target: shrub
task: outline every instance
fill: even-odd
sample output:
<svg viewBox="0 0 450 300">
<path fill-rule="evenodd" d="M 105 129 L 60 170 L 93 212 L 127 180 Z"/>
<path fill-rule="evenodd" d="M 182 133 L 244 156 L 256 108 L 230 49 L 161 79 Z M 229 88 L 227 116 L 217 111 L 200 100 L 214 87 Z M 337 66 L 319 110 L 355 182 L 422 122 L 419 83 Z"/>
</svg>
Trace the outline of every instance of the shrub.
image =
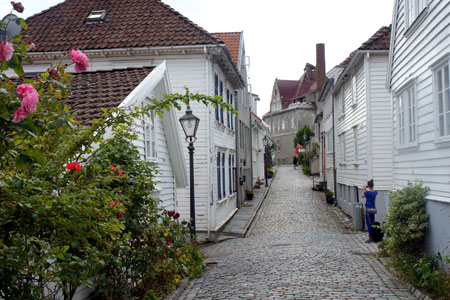
<svg viewBox="0 0 450 300">
<path fill-rule="evenodd" d="M 388 213 L 385 217 L 386 221 L 382 226 L 382 230 L 386 233 L 389 238 L 388 242 L 385 244 L 387 253 L 392 255 L 403 251 L 407 253 L 418 253 L 423 242 L 428 225 L 429 215 L 425 212 L 426 196 L 429 191 L 429 187 L 423 187 L 421 183 L 408 183 L 408 185 L 401 190 L 389 193 L 391 201 Z"/>
<path fill-rule="evenodd" d="M 302 165 L 302 170 L 305 175 L 310 175 L 310 170 L 309 166 L 305 165 Z"/>
</svg>

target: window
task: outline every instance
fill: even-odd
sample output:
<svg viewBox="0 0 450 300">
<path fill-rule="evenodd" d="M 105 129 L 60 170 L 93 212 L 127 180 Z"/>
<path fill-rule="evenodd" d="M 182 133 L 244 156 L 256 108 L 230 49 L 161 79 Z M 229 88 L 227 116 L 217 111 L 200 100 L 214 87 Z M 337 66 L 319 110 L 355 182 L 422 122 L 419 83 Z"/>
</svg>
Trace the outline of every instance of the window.
<svg viewBox="0 0 450 300">
<path fill-rule="evenodd" d="M 106 11 L 104 10 L 100 10 L 96 11 L 91 11 L 86 20 L 86 22 L 87 24 L 102 23 L 104 20 L 106 16 Z"/>
<path fill-rule="evenodd" d="M 352 91 L 352 105 L 355 105 L 357 102 L 357 78 L 355 74 L 353 75 L 352 76 L 352 87 L 351 85 Z"/>
<path fill-rule="evenodd" d="M 354 162 L 356 163 L 358 159 L 358 140 L 357 127 L 354 127 L 353 129 L 353 133 L 354 149 Z"/>
<path fill-rule="evenodd" d="M 230 114 L 231 118 L 231 129 L 234 130 L 234 116 L 231 112 Z M 234 93 L 230 92 L 230 105 L 233 106 L 233 94 Z"/>
<path fill-rule="evenodd" d="M 217 154 L 217 173 L 218 191 L 218 200 L 220 200 L 222 199 L 221 182 L 221 154 L 219 151 Z"/>
<path fill-rule="evenodd" d="M 230 112 L 231 111 L 227 110 L 227 127 L 230 128 L 231 128 L 230 121 Z M 227 87 L 226 94 L 227 104 L 230 104 L 230 91 Z"/>
<path fill-rule="evenodd" d="M 147 160 L 154 159 L 157 157 L 156 146 L 156 132 L 155 119 L 155 115 L 154 111 L 151 111 L 149 116 L 145 115 L 143 118 L 144 126 L 144 139 L 145 155 L 145 159 Z"/>
<path fill-rule="evenodd" d="M 408 27 L 412 24 L 422 11 L 426 8 L 427 4 L 427 0 L 405 0 L 405 21 L 406 27 Z"/>
<path fill-rule="evenodd" d="M 326 148 L 328 153 L 332 153 L 333 149 L 332 145 L 333 141 L 333 138 L 332 131 L 328 131 L 330 132 L 327 132 L 327 137 L 326 144 L 327 142 Z"/>
<path fill-rule="evenodd" d="M 229 184 L 229 194 L 231 195 L 233 193 L 232 178 L 232 156 L 233 155 L 229 154 L 228 161 Z"/>
<path fill-rule="evenodd" d="M 214 81 L 215 91 L 214 95 L 217 96 L 219 95 L 219 79 L 217 74 L 215 74 Z M 218 105 L 215 109 L 215 116 L 217 121 L 219 121 L 219 109 Z"/>
<path fill-rule="evenodd" d="M 295 122 L 294 117 L 291 117 L 291 128 L 294 128 L 295 124 Z"/>
<path fill-rule="evenodd" d="M 340 156 L 341 162 L 345 163 L 346 161 L 346 153 L 345 136 L 345 132 L 344 132 L 339 135 L 339 142 Z"/>
<path fill-rule="evenodd" d="M 226 184 L 225 169 L 225 153 L 222 153 L 222 167 L 221 165 L 222 171 L 222 176 L 223 190 L 222 188 L 223 192 L 223 198 L 227 197 L 226 196 L 226 187 L 225 182 Z"/>
<path fill-rule="evenodd" d="M 446 137 L 450 137 L 450 73 L 449 69 L 450 63 L 450 56 L 447 56 L 444 61 L 437 66 L 433 71 L 434 89 L 435 98 L 437 102 L 436 108 L 437 112 L 437 132 L 439 138 Z"/>
<path fill-rule="evenodd" d="M 232 158 L 232 166 L 233 170 L 232 175 L 232 180 L 233 192 L 236 192 L 236 173 L 235 160 L 235 156 L 233 153 Z"/>
<path fill-rule="evenodd" d="M 223 84 L 222 80 L 219 80 L 219 96 L 223 97 L 223 88 Z M 224 123 L 224 119 L 223 112 L 224 114 L 223 108 L 224 107 L 220 107 L 220 121 L 223 125 Z M 222 99 L 221 101 L 223 101 L 223 98 Z"/>
<path fill-rule="evenodd" d="M 411 85 L 401 92 L 397 99 L 397 108 L 398 130 L 398 134 L 399 136 L 398 141 L 400 145 L 406 145 L 410 144 L 415 143 L 417 139 L 416 124 L 416 100 L 414 87 L 415 86 Z"/>
<path fill-rule="evenodd" d="M 345 88 L 343 87 L 340 94 L 341 102 L 341 115 L 344 115 L 345 113 Z"/>
<path fill-rule="evenodd" d="M 282 124 L 281 122 L 282 126 L 282 128 L 280 129 L 285 130 L 285 120 L 282 120 Z"/>
</svg>

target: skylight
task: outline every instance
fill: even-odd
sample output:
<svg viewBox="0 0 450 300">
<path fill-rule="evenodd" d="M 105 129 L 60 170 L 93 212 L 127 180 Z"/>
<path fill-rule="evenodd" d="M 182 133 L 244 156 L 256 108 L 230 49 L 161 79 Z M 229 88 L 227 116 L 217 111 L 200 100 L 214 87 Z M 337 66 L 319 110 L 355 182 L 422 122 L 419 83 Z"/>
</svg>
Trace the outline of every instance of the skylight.
<svg viewBox="0 0 450 300">
<path fill-rule="evenodd" d="M 104 10 L 97 10 L 95 11 L 91 11 L 91 12 L 87 18 L 85 22 L 89 24 L 94 23 L 99 23 L 103 22 L 106 16 L 106 11 Z"/>
</svg>

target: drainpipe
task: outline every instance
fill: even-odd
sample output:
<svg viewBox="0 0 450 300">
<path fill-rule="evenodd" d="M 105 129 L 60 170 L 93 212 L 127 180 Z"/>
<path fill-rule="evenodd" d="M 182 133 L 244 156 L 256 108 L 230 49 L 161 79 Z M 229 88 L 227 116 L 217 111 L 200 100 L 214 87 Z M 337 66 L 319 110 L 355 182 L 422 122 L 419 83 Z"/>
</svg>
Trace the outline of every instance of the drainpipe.
<svg viewBox="0 0 450 300">
<path fill-rule="evenodd" d="M 234 118 L 235 120 L 235 134 L 236 156 L 235 162 L 236 172 L 236 176 L 235 180 L 236 188 L 236 207 L 240 209 L 240 194 L 239 192 L 240 188 L 239 184 L 240 180 L 240 172 L 239 168 L 240 162 L 240 147 L 239 140 L 240 136 L 239 119 L 239 115 L 238 115 Z M 235 108 L 238 113 L 239 113 L 238 90 L 234 90 L 235 98 Z"/>
<path fill-rule="evenodd" d="M 252 149 L 253 145 L 252 136 L 252 123 L 251 105 L 251 101 L 252 99 L 250 94 L 249 101 L 250 102 L 249 109 L 249 138 L 250 142 L 249 144 L 250 156 L 250 160 L 249 164 L 250 168 L 250 176 L 251 190 L 253 190 L 253 153 Z M 247 96 L 249 96 L 248 93 Z"/>
<path fill-rule="evenodd" d="M 335 94 L 336 93 L 332 92 L 332 125 L 333 131 L 332 129 L 333 135 L 333 140 L 332 138 L 333 144 L 333 176 L 335 195 L 335 201 L 336 199 L 335 205 L 337 205 L 338 194 L 337 185 L 337 181 L 336 162 L 336 156 L 335 127 L 336 126 L 335 121 Z M 333 91 L 334 83 L 334 79 L 331 84 L 332 84 L 332 89 Z"/>
</svg>

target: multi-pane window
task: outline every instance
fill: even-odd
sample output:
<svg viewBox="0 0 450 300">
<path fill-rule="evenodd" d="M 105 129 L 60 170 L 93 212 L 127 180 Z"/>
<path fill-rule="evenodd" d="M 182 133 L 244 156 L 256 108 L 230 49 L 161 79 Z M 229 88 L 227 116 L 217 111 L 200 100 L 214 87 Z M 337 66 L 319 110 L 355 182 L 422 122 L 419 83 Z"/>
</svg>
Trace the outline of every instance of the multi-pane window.
<svg viewBox="0 0 450 300">
<path fill-rule="evenodd" d="M 291 128 L 294 128 L 295 124 L 295 122 L 294 117 L 291 117 Z"/>
<path fill-rule="evenodd" d="M 231 195 L 233 191 L 232 180 L 232 156 L 233 155 L 229 154 L 228 161 L 229 184 L 229 194 Z"/>
<path fill-rule="evenodd" d="M 219 80 L 219 96 L 223 97 L 223 85 L 223 81 L 221 80 Z M 220 121 L 223 125 L 224 123 L 224 114 L 223 107 L 220 107 Z M 222 99 L 221 101 L 223 101 L 223 98 Z"/>
<path fill-rule="evenodd" d="M 226 196 L 226 187 L 225 182 L 226 184 L 225 169 L 225 153 L 222 153 L 222 166 L 221 164 L 222 173 L 223 193 L 223 198 L 227 197 Z"/>
<path fill-rule="evenodd" d="M 416 100 L 414 86 L 410 86 L 403 91 L 397 98 L 397 111 L 398 129 L 399 141 L 400 145 L 405 145 L 415 143 L 417 139 L 417 123 L 416 125 L 417 113 Z"/>
<path fill-rule="evenodd" d="M 144 139 L 145 155 L 147 160 L 150 159 L 155 159 L 157 155 L 156 148 L 156 132 L 155 119 L 155 115 L 154 111 L 151 111 L 149 116 L 145 115 L 143 119 L 144 121 Z"/>
<path fill-rule="evenodd" d="M 221 178 L 221 154 L 219 151 L 217 154 L 217 176 L 218 194 L 218 200 L 221 200 L 222 198 L 222 192 L 221 188 L 222 183 Z"/>
<path fill-rule="evenodd" d="M 228 109 L 227 111 L 227 127 L 230 128 L 231 128 L 230 121 L 230 115 L 231 113 Z M 230 91 L 227 87 L 226 94 L 227 105 L 228 104 L 230 104 Z"/>
<path fill-rule="evenodd" d="M 427 0 L 405 0 L 405 23 L 407 27 L 411 25 L 417 17 L 427 5 Z"/>
<path fill-rule="evenodd" d="M 434 71 L 434 77 L 435 83 L 434 87 L 435 91 L 435 96 L 437 103 L 437 111 L 438 137 L 450 137 L 450 74 L 449 68 L 450 64 L 448 58 L 444 63 L 437 67 Z"/>
<path fill-rule="evenodd" d="M 219 95 L 219 79 L 217 74 L 215 74 L 214 78 L 214 82 L 215 90 L 214 95 L 217 96 Z M 215 117 L 218 122 L 219 120 L 219 109 L 218 105 L 215 109 Z"/>
<path fill-rule="evenodd" d="M 333 142 L 333 138 L 332 131 L 328 131 L 327 133 L 327 137 L 326 144 L 327 142 L 326 148 L 328 153 L 331 153 L 333 150 L 332 144 Z"/>
<path fill-rule="evenodd" d="M 282 123 L 282 130 L 285 130 L 285 121 L 283 118 Z"/>
<path fill-rule="evenodd" d="M 235 156 L 233 153 L 232 158 L 232 164 L 231 164 L 233 169 L 232 172 L 232 180 L 233 192 L 236 192 L 236 180 L 235 163 Z"/>
<path fill-rule="evenodd" d="M 352 77 L 352 82 L 351 86 L 352 90 L 352 103 L 353 105 L 357 103 L 357 78 L 355 74 Z"/>
<path fill-rule="evenodd" d="M 358 140 L 357 127 L 354 127 L 353 130 L 353 134 L 354 150 L 354 162 L 357 162 L 358 158 Z"/>
<path fill-rule="evenodd" d="M 230 111 L 231 123 L 231 129 L 234 130 L 234 117 L 232 113 Z M 233 94 L 234 93 L 230 92 L 230 105 L 233 106 Z"/>
<path fill-rule="evenodd" d="M 345 113 L 345 87 L 343 87 L 340 92 L 340 98 L 341 102 L 340 100 L 341 108 L 341 115 L 344 115 Z"/>
</svg>

